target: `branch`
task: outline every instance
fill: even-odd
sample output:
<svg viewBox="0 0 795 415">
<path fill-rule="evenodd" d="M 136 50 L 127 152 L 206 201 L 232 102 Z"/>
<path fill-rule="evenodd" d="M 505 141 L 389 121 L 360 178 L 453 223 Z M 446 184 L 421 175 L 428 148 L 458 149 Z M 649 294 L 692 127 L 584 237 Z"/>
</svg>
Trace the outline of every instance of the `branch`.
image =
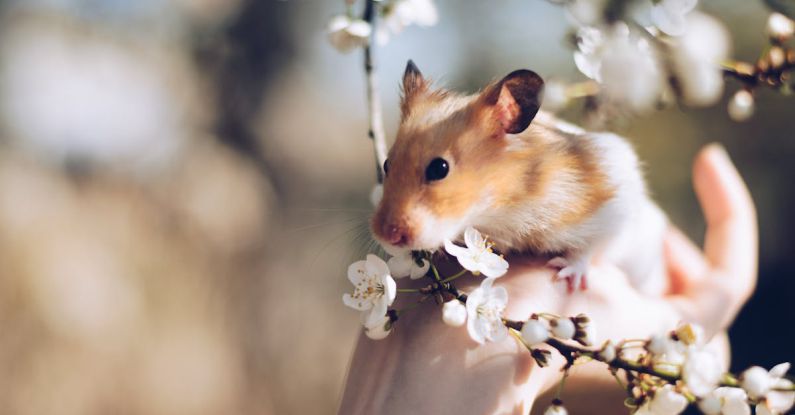
<svg viewBox="0 0 795 415">
<path fill-rule="evenodd" d="M 791 71 L 795 70 L 795 50 L 775 45 L 754 65 L 746 62 L 736 61 L 731 61 L 722 65 L 722 69 L 725 76 L 733 78 L 744 84 L 747 88 L 751 89 L 758 86 L 768 86 L 772 88 L 779 88 L 785 85 L 787 81 L 791 79 Z"/>
<path fill-rule="evenodd" d="M 376 69 L 373 56 L 374 43 L 376 31 L 377 19 L 376 0 L 366 0 L 365 9 L 363 15 L 363 20 L 369 23 L 372 29 L 370 40 L 364 49 L 364 68 L 366 76 L 366 89 L 368 104 L 368 108 L 369 128 L 368 135 L 373 142 L 377 166 L 376 167 L 376 175 L 378 183 L 383 183 L 384 172 L 383 171 L 383 166 L 386 159 L 387 149 L 382 115 L 382 111 L 378 86 Z"/>
</svg>

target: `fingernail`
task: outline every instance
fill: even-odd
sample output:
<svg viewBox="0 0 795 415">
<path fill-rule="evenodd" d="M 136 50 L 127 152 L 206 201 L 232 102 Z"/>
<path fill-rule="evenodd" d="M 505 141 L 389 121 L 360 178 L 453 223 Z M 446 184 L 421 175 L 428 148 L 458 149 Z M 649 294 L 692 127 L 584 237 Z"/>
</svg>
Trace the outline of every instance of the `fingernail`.
<svg viewBox="0 0 795 415">
<path fill-rule="evenodd" d="M 719 162 L 731 164 L 731 159 L 725 147 L 720 143 L 714 142 L 707 145 L 708 153 L 714 156 Z"/>
</svg>

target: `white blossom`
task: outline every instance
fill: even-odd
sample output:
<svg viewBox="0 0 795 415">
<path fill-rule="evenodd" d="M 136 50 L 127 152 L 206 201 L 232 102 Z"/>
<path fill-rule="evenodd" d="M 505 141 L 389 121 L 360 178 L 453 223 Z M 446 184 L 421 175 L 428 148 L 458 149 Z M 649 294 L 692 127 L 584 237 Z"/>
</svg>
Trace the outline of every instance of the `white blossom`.
<svg viewBox="0 0 795 415">
<path fill-rule="evenodd" d="M 769 374 L 764 368 L 758 366 L 754 366 L 744 371 L 741 377 L 741 386 L 751 398 L 757 399 L 765 396 L 769 390 L 771 385 L 771 382 Z"/>
<path fill-rule="evenodd" d="M 755 366 L 748 369 L 741 375 L 741 385 L 751 398 L 756 399 L 766 398 L 764 407 L 763 409 L 775 413 L 785 412 L 791 408 L 795 402 L 795 392 L 771 391 L 771 389 L 778 388 L 788 388 L 792 386 L 792 382 L 784 377 L 790 367 L 790 363 L 782 363 L 772 368 L 769 372 L 759 366 Z"/>
<path fill-rule="evenodd" d="M 743 89 L 738 91 L 731 99 L 728 105 L 728 112 L 731 119 L 735 121 L 740 122 L 750 119 L 754 112 L 754 96 L 748 91 Z"/>
<path fill-rule="evenodd" d="M 433 0 L 397 0 L 385 6 L 384 11 L 383 23 L 378 29 L 376 36 L 376 41 L 381 45 L 387 44 L 392 34 L 399 34 L 404 28 L 413 24 L 424 27 L 433 26 L 438 22 L 438 12 Z"/>
<path fill-rule="evenodd" d="M 688 403 L 687 399 L 681 394 L 675 391 L 674 387 L 669 384 L 661 388 L 656 390 L 653 397 L 649 403 L 649 410 L 656 415 L 675 415 L 681 413 L 687 407 Z"/>
<path fill-rule="evenodd" d="M 559 80 L 551 79 L 544 84 L 544 98 L 542 101 L 542 106 L 546 111 L 556 112 L 564 108 L 568 104 L 569 98 L 567 92 L 567 85 Z"/>
<path fill-rule="evenodd" d="M 648 351 L 652 354 L 652 359 L 655 364 L 669 366 L 677 366 L 683 364 L 685 361 L 685 355 L 686 349 L 684 344 L 675 341 L 667 336 L 656 335 L 651 337 L 646 347 Z"/>
<path fill-rule="evenodd" d="M 679 36 L 686 32 L 687 26 L 686 17 L 688 13 L 694 9 L 697 4 L 697 0 L 661 0 L 653 5 L 650 11 L 650 17 L 655 26 L 663 32 L 672 36 Z"/>
<path fill-rule="evenodd" d="M 568 412 L 563 405 L 559 404 L 555 404 L 551 405 L 545 410 L 544 415 L 568 415 Z"/>
<path fill-rule="evenodd" d="M 465 230 L 464 237 L 466 248 L 455 245 L 449 240 L 444 241 L 445 250 L 450 254 L 456 257 L 459 263 L 466 269 L 476 274 L 481 273 L 490 278 L 496 278 L 504 275 L 507 271 L 509 265 L 506 260 L 492 251 L 492 246 L 478 231 L 471 227 L 469 227 Z"/>
<path fill-rule="evenodd" d="M 599 75 L 603 89 L 603 96 L 610 102 L 627 107 L 635 111 L 645 111 L 650 109 L 657 103 L 664 84 L 664 79 L 657 56 L 653 48 L 646 39 L 627 34 L 623 34 L 621 30 L 613 30 L 614 33 L 606 43 L 602 55 Z"/>
<path fill-rule="evenodd" d="M 542 321 L 535 319 L 529 319 L 524 324 L 521 331 L 522 338 L 528 345 L 533 346 L 545 342 L 549 337 L 549 331 L 546 326 Z"/>
<path fill-rule="evenodd" d="M 597 341 L 597 337 L 595 324 L 586 316 L 584 314 L 580 314 L 573 319 L 576 327 L 574 337 L 573 335 L 574 340 L 586 346 L 593 346 Z"/>
<path fill-rule="evenodd" d="M 671 49 L 671 58 L 674 72 L 681 88 L 682 98 L 684 103 L 691 106 L 707 106 L 715 104 L 723 95 L 724 79 L 720 64 L 730 56 L 731 42 L 727 28 L 717 19 L 701 12 L 694 12 L 687 15 L 688 29 L 682 36 L 675 39 Z"/>
<path fill-rule="evenodd" d="M 720 387 L 715 390 L 701 399 L 698 404 L 699 409 L 706 415 L 751 415 L 750 407 L 747 401 L 748 397 L 743 389 L 732 387 Z"/>
<path fill-rule="evenodd" d="M 397 290 L 395 281 L 391 276 L 387 264 L 377 256 L 369 254 L 366 260 L 358 261 L 350 265 L 348 271 L 348 279 L 354 286 L 354 292 L 343 294 L 343 300 L 344 304 L 357 310 L 363 311 L 363 324 L 367 327 L 371 327 L 386 316 L 387 308 L 395 299 Z"/>
<path fill-rule="evenodd" d="M 599 70 L 601 66 L 601 53 L 605 38 L 603 31 L 595 27 L 586 26 L 580 28 L 577 33 L 577 44 L 578 50 L 574 52 L 574 58 L 575 64 L 580 71 L 582 73 L 589 78 L 599 81 Z"/>
<path fill-rule="evenodd" d="M 366 321 L 367 317 L 366 313 L 362 313 L 365 333 L 368 338 L 375 340 L 380 340 L 385 338 L 391 332 L 392 326 L 392 322 L 388 315 L 382 316 L 370 322 Z"/>
<path fill-rule="evenodd" d="M 781 413 L 786 413 L 795 403 L 795 391 L 786 391 L 788 392 L 771 390 L 767 395 L 766 400 L 766 406 L 772 410 Z M 774 381 L 774 388 L 784 388 L 791 389 L 793 385 L 792 381 L 784 378 L 780 378 Z"/>
<path fill-rule="evenodd" d="M 682 378 L 691 392 L 695 395 L 699 397 L 705 396 L 717 388 L 724 373 L 724 367 L 713 352 L 692 347 L 688 349 L 685 362 L 682 367 Z"/>
<path fill-rule="evenodd" d="M 377 207 L 379 204 L 383 196 L 383 184 L 375 184 L 372 189 L 369 196 L 369 199 L 373 207 Z"/>
<path fill-rule="evenodd" d="M 408 276 L 412 279 L 418 279 L 424 276 L 430 268 L 430 262 L 424 258 L 420 259 L 418 263 L 414 256 L 413 252 L 409 249 L 387 245 L 383 245 L 384 250 L 392 256 L 387 262 L 391 275 L 395 278 L 402 278 Z"/>
<path fill-rule="evenodd" d="M 466 322 L 467 316 L 467 309 L 459 300 L 454 299 L 445 303 L 442 308 L 443 320 L 445 324 L 455 327 L 460 327 Z"/>
<path fill-rule="evenodd" d="M 605 342 L 602 348 L 598 353 L 600 358 L 607 362 L 611 362 L 615 359 L 617 355 L 617 351 L 615 345 L 609 340 Z"/>
<path fill-rule="evenodd" d="M 338 15 L 331 18 L 328 24 L 327 29 L 328 38 L 333 47 L 343 53 L 348 53 L 357 48 L 367 45 L 370 36 L 372 32 L 372 26 L 367 22 L 360 19 L 353 19 L 346 15 Z"/>
<path fill-rule="evenodd" d="M 576 329 L 574 324 L 571 319 L 565 318 L 558 318 L 560 319 L 555 319 L 550 322 L 552 334 L 556 337 L 560 339 L 566 340 L 570 339 L 574 336 Z"/>
<path fill-rule="evenodd" d="M 584 75 L 600 83 L 602 96 L 610 103 L 624 106 L 636 111 L 648 110 L 656 103 L 662 91 L 664 80 L 656 52 L 648 40 L 631 31 L 625 23 L 618 23 L 609 28 L 583 27 L 578 32 L 578 50 L 574 54 L 575 64 Z"/>
<path fill-rule="evenodd" d="M 507 304 L 508 296 L 505 287 L 493 287 L 494 278 L 485 278 L 479 288 L 475 289 L 468 297 L 466 302 L 467 318 L 467 327 L 470 337 L 477 342 L 482 344 L 487 340 L 497 342 L 502 340 L 507 336 L 508 332 L 502 321 L 502 314 Z"/>
<path fill-rule="evenodd" d="M 795 21 L 780 13 L 774 12 L 769 16 L 766 28 L 768 35 L 772 38 L 780 40 L 786 40 L 792 37 L 795 32 Z"/>
</svg>

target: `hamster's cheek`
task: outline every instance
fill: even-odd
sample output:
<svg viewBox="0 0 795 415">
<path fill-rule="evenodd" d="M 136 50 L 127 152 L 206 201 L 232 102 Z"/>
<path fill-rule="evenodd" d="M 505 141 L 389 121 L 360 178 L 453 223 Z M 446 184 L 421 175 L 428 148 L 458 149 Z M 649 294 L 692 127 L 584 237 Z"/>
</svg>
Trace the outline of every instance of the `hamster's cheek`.
<svg viewBox="0 0 795 415">
<path fill-rule="evenodd" d="M 431 250 L 440 248 L 443 246 L 445 239 L 455 240 L 462 233 L 466 226 L 465 218 L 443 217 L 439 217 L 433 214 L 429 209 L 422 207 L 416 207 L 412 213 L 416 226 L 414 239 L 412 248 L 418 250 Z"/>
</svg>

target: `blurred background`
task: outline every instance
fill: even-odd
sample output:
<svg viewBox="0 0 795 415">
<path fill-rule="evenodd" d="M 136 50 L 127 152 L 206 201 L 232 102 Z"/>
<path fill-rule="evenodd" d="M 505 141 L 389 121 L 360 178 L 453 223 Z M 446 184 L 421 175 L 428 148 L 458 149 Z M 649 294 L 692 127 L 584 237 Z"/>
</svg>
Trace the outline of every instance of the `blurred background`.
<svg viewBox="0 0 795 415">
<path fill-rule="evenodd" d="M 368 138 L 361 53 L 340 54 L 328 45 L 324 28 L 330 16 L 344 11 L 344 1 L 276 0 L 0 0 L 0 414 L 309 414 L 334 413 L 359 325 L 357 315 L 341 303 L 347 265 L 363 256 L 368 248 L 369 191 L 374 183 L 372 150 Z M 795 99 L 762 90 L 753 119 L 740 125 L 729 120 L 723 103 L 708 109 L 669 109 L 623 123 L 617 130 L 631 138 L 645 161 L 653 193 L 677 225 L 699 242 L 705 226 L 690 184 L 690 162 L 700 146 L 716 140 L 726 146 L 748 183 L 758 207 L 761 230 L 760 288 L 731 329 L 735 369 L 794 360 L 792 294 L 795 290 L 795 163 Z M 440 24 L 430 28 L 411 27 L 377 52 L 388 136 L 392 139 L 398 119 L 398 83 L 407 59 L 412 58 L 426 74 L 452 89 L 471 91 L 521 66 L 565 79 L 580 79 L 565 37 L 569 28 L 561 8 L 542 0 L 459 1 L 439 0 Z M 753 61 L 766 43 L 764 27 L 769 12 L 759 0 L 701 0 L 700 8 L 722 19 L 732 34 L 736 58 Z M 739 88 L 728 80 L 727 91 Z"/>
</svg>

